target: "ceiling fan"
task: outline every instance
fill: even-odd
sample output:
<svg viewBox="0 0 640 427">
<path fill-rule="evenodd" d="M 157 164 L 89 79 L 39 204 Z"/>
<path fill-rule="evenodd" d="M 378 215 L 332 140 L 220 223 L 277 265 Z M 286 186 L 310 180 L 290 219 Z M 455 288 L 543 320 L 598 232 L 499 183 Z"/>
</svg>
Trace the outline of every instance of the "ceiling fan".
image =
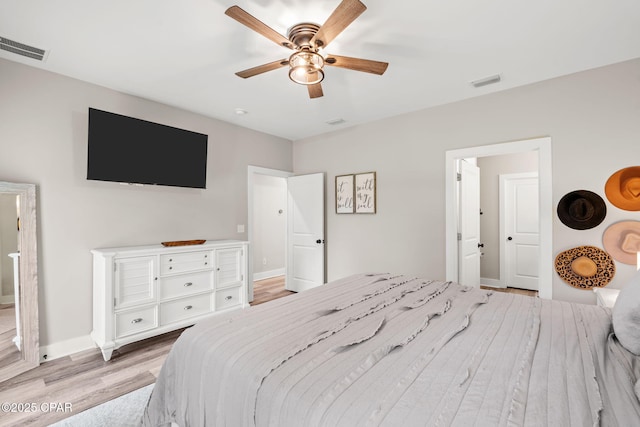
<svg viewBox="0 0 640 427">
<path fill-rule="evenodd" d="M 362 13 L 366 10 L 366 6 L 359 0 L 343 0 L 322 26 L 311 23 L 300 23 L 293 26 L 289 29 L 285 37 L 239 7 L 234 5 L 226 10 L 225 14 L 281 46 L 296 51 L 289 57 L 235 73 L 240 77 L 247 78 L 289 65 L 289 76 L 292 81 L 307 86 L 310 98 L 317 98 L 323 96 L 321 83 L 324 78 L 324 64 L 338 67 L 381 75 L 386 71 L 389 63 L 328 54 L 323 55 L 318 52 L 324 48 Z"/>
</svg>

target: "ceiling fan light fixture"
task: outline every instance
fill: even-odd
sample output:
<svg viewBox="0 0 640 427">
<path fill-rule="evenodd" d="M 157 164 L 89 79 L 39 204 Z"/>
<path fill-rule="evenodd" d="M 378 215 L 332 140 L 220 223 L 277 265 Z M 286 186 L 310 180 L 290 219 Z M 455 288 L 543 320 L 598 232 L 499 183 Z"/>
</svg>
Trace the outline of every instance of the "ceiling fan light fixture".
<svg viewBox="0 0 640 427">
<path fill-rule="evenodd" d="M 324 62 L 324 58 L 318 53 L 308 50 L 301 50 L 291 55 L 289 59 L 290 70 L 289 71 L 289 77 L 293 82 L 304 85 L 311 85 L 319 83 L 324 79 L 324 74 L 323 70 Z"/>
</svg>

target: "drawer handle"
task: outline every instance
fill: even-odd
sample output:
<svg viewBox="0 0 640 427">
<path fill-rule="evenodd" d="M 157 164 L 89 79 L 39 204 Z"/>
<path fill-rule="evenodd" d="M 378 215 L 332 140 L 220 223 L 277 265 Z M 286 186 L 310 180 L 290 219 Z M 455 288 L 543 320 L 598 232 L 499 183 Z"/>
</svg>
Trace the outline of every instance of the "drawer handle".
<svg viewBox="0 0 640 427">
<path fill-rule="evenodd" d="M 172 259 L 169 259 L 169 262 L 172 262 Z"/>
<path fill-rule="evenodd" d="M 131 322 L 132 324 L 136 324 L 141 322 L 144 320 L 141 318 L 135 318 L 137 319 L 133 319 Z"/>
<path fill-rule="evenodd" d="M 189 287 L 193 285 L 193 284 L 192 282 L 188 282 L 184 284 L 184 287 Z"/>
<path fill-rule="evenodd" d="M 172 270 L 172 266 L 171 267 L 170 265 L 169 270 Z"/>
<path fill-rule="evenodd" d="M 204 265 L 208 265 L 208 262 L 205 262 Z"/>
<path fill-rule="evenodd" d="M 186 306 L 185 305 L 184 310 L 191 310 L 193 307 L 190 305 Z"/>
<path fill-rule="evenodd" d="M 230 300 L 234 298 L 232 296 L 228 296 L 224 298 L 226 299 L 224 300 Z"/>
</svg>

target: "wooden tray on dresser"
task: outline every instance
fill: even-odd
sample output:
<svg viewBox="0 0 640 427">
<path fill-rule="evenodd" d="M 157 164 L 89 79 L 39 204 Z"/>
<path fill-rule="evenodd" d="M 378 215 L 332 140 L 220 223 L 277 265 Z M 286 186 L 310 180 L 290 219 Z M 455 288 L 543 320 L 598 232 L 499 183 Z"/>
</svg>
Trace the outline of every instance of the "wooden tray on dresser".
<svg viewBox="0 0 640 427">
<path fill-rule="evenodd" d="M 161 242 L 162 245 L 166 247 L 181 246 L 194 245 L 198 245 L 202 244 L 206 242 L 206 240 L 186 240 L 184 241 L 175 241 Z"/>
</svg>

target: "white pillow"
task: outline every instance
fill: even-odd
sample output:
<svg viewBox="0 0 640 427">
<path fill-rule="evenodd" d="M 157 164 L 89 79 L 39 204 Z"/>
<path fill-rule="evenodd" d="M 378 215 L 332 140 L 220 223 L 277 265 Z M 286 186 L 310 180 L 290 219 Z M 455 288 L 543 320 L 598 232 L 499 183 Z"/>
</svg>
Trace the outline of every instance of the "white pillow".
<svg viewBox="0 0 640 427">
<path fill-rule="evenodd" d="M 640 271 L 638 271 L 620 292 L 612 311 L 612 317 L 614 333 L 619 341 L 627 350 L 636 355 L 640 355 Z"/>
</svg>

